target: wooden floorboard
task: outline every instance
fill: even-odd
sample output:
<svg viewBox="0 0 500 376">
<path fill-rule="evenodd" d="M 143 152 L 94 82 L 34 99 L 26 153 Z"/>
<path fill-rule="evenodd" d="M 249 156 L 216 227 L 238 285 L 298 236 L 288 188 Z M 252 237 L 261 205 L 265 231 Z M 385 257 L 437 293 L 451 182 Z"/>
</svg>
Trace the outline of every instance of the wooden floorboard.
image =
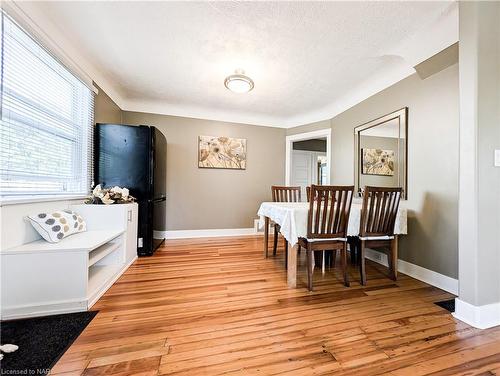
<svg viewBox="0 0 500 376">
<path fill-rule="evenodd" d="M 367 265 L 368 286 L 360 286 L 357 266 L 350 265 L 351 288 L 344 287 L 340 270 L 315 271 L 313 293 L 307 291 L 304 252 L 299 256 L 298 289 L 287 289 L 282 243 L 276 257 L 262 258 L 262 237 L 229 237 L 221 238 L 170 240 L 151 257 L 138 259 L 129 269 L 92 308 L 100 312 L 51 371 L 53 375 L 280 375 L 495 375 L 500 374 L 500 328 L 481 331 L 456 320 L 447 311 L 432 303 L 454 297 L 441 290 L 401 274 L 397 282 L 387 279 L 387 269 L 369 261 Z"/>
</svg>

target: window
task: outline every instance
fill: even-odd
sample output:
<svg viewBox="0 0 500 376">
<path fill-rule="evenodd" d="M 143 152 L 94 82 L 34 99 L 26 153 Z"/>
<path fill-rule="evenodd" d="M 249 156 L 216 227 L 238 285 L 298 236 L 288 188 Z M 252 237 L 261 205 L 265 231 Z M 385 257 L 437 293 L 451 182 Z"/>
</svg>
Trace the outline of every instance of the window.
<svg viewBox="0 0 500 376">
<path fill-rule="evenodd" d="M 2 197 L 18 195 L 75 195 L 88 193 L 92 177 L 92 139 L 94 104 L 94 93 L 39 44 L 8 16 L 2 11 L 0 24 L 1 32 L 0 46 L 2 67 L 1 73 L 0 142 L 0 193 Z"/>
</svg>

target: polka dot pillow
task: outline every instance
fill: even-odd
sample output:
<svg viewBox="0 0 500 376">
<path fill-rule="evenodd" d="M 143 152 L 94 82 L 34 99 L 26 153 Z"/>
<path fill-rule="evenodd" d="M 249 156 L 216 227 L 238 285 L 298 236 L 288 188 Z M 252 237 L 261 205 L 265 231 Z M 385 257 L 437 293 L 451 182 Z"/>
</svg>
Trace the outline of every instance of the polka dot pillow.
<svg viewBox="0 0 500 376">
<path fill-rule="evenodd" d="M 54 211 L 50 211 L 28 216 L 28 218 L 35 230 L 48 242 L 55 243 L 70 235 L 81 232 L 86 231 L 86 224 L 82 217 L 76 213 L 70 210 L 58 210 Z"/>
</svg>

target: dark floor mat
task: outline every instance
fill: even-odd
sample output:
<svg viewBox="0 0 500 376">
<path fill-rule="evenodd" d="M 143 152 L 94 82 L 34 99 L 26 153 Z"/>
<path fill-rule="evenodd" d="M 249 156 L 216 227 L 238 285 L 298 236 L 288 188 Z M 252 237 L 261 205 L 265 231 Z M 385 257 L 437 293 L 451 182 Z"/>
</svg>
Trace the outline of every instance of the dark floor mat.
<svg viewBox="0 0 500 376">
<path fill-rule="evenodd" d="M 449 300 L 442 301 L 438 302 L 435 302 L 435 304 L 447 310 L 452 313 L 455 312 L 455 299 L 451 299 Z"/>
<path fill-rule="evenodd" d="M 13 344 L 19 346 L 18 350 L 12 353 L 4 353 L 4 358 L 0 362 L 0 374 L 21 374 L 46 375 L 64 353 L 96 315 L 97 311 L 90 311 L 33 318 L 4 321 L 0 323 L 1 334 L 0 338 L 1 344 Z"/>
</svg>

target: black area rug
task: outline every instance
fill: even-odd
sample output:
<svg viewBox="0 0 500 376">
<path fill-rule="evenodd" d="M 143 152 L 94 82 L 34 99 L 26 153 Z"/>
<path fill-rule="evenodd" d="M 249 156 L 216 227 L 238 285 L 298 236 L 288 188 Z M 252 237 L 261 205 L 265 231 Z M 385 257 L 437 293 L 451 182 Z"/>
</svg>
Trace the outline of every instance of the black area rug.
<svg viewBox="0 0 500 376">
<path fill-rule="evenodd" d="M 4 353 L 4 358 L 0 362 L 0 375 L 10 374 L 25 375 L 46 375 L 64 353 L 96 315 L 97 311 L 91 311 L 34 318 L 5 321 L 0 322 L 1 344 L 13 344 L 19 346 L 18 350 L 12 353 Z"/>
<path fill-rule="evenodd" d="M 447 310 L 452 313 L 455 312 L 455 299 L 450 299 L 452 300 L 448 300 L 437 302 L 435 302 L 435 304 Z"/>
</svg>

